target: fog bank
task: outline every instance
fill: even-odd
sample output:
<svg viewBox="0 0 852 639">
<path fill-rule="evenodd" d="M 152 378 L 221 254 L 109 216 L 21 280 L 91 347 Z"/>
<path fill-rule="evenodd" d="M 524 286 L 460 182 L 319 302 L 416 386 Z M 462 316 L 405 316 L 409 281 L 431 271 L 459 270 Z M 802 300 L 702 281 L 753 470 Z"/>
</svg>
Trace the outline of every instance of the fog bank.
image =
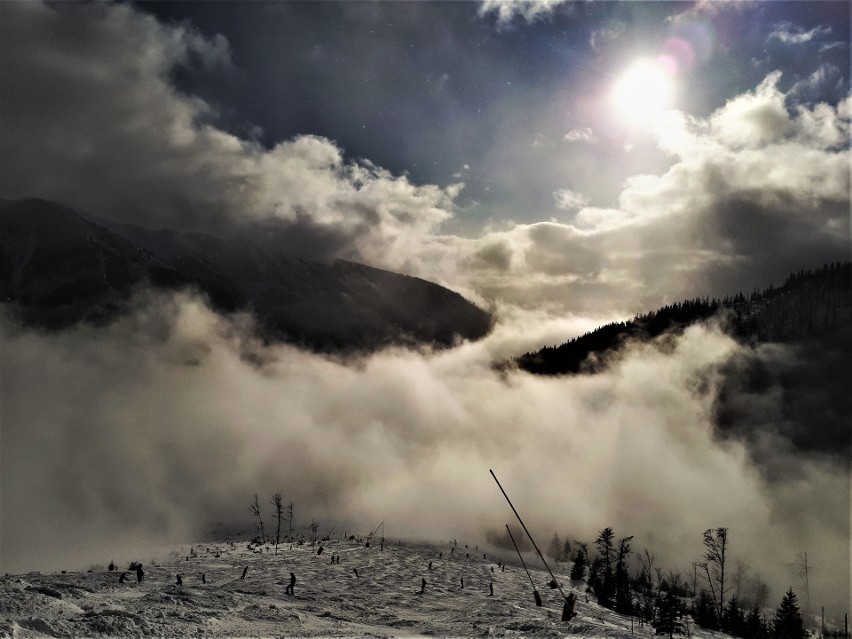
<svg viewBox="0 0 852 639">
<path fill-rule="evenodd" d="M 513 517 L 487 470 L 493 469 L 543 545 L 555 533 L 589 541 L 605 526 L 614 526 L 617 536 L 635 535 L 633 550 L 651 549 L 662 564 L 684 571 L 701 555 L 701 534 L 707 527 L 728 526 L 732 556 L 743 560 L 772 584 L 771 605 L 795 580 L 788 565 L 799 551 L 807 551 L 814 568 L 810 597 L 815 604 L 838 610 L 849 591 L 849 487 L 847 471 L 826 460 L 780 452 L 772 465 L 787 464 L 790 473 L 767 479 L 738 440 L 718 441 L 711 420 L 724 366 L 742 355 L 740 346 L 714 329 L 693 327 L 666 349 L 638 345 L 601 375 L 549 379 L 492 370 L 492 359 L 525 344 L 518 316 L 483 341 L 439 353 L 390 350 L 353 362 L 338 362 L 286 346 L 264 347 L 254 340 L 246 317 L 220 318 L 195 297 L 146 294 L 137 299 L 134 313 L 105 328 L 80 327 L 60 333 L 35 333 L 3 320 L 0 557 L 3 571 L 78 569 L 85 563 L 136 558 L 140 545 L 198 538 L 212 521 L 237 522 L 252 529 L 248 503 L 256 492 L 265 503 L 276 490 L 295 503 L 297 527 L 315 518 L 327 529 L 336 521 L 364 534 L 385 519 L 388 536 L 485 543 L 487 531 L 501 529 Z"/>
</svg>

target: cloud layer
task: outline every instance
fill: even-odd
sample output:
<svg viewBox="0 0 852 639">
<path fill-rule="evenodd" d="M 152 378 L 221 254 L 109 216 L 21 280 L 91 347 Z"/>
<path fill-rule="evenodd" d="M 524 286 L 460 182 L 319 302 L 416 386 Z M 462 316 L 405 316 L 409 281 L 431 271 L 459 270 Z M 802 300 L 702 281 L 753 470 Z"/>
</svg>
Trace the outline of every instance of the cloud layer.
<svg viewBox="0 0 852 639">
<path fill-rule="evenodd" d="M 288 245 L 316 258 L 344 257 L 438 281 L 492 307 L 510 305 L 626 315 L 694 294 L 721 295 L 782 279 L 788 272 L 849 256 L 849 98 L 837 105 L 796 103 L 791 96 L 808 93 L 801 81 L 787 95 L 779 89 L 780 73 L 772 73 L 752 91 L 738 96 L 704 119 L 670 111 L 649 134 L 671 164 L 664 172 L 634 175 L 625 181 L 615 206 L 599 206 L 586 198 L 587 189 L 567 186 L 545 194 L 566 219 L 537 223 L 500 223 L 464 237 L 447 232 L 447 223 L 465 217 L 456 201 L 463 185 L 417 185 L 368 162 L 347 161 L 335 142 L 318 136 L 299 136 L 268 148 L 218 129 L 213 107 L 174 88 L 173 73 L 230 64 L 228 43 L 222 37 L 205 39 L 183 25 L 166 25 L 128 5 L 45 6 L 34 2 L 4 5 L 3 58 L 7 61 L 2 78 L 4 133 L 0 145 L 5 197 L 39 196 L 66 202 L 98 215 L 136 224 L 225 233 L 234 227 L 273 221 Z M 587 128 L 578 128 L 562 144 L 600 144 Z"/>
</svg>

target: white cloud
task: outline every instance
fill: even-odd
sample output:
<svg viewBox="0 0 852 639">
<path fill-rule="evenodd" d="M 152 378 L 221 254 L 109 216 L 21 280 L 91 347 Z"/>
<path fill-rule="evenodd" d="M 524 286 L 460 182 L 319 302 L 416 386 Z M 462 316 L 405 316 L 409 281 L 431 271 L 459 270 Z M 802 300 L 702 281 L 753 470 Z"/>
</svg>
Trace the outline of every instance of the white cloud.
<svg viewBox="0 0 852 639">
<path fill-rule="evenodd" d="M 819 98 L 822 95 L 840 89 L 843 85 L 843 74 L 837 66 L 827 63 L 822 65 L 815 71 L 806 78 L 795 83 L 789 92 L 790 98 L 796 101 L 802 101 L 809 102 Z"/>
<path fill-rule="evenodd" d="M 592 129 L 588 127 L 582 127 L 573 129 L 564 135 L 564 139 L 568 141 L 575 141 L 592 142 L 596 140 L 596 137 Z"/>
<path fill-rule="evenodd" d="M 831 33 L 831 28 L 828 24 L 815 27 L 809 31 L 805 31 L 802 27 L 786 21 L 775 25 L 773 31 L 768 35 L 768 40 L 776 39 L 785 44 L 802 44 L 810 41 L 814 39 Z"/>
<path fill-rule="evenodd" d="M 479 9 L 479 16 L 485 16 L 491 13 L 496 13 L 498 25 L 504 26 L 510 24 L 516 17 L 520 17 L 528 23 L 547 18 L 551 15 L 556 7 L 566 2 L 566 0 L 482 0 Z"/>
<path fill-rule="evenodd" d="M 582 194 L 565 188 L 554 192 L 555 205 L 578 210 L 573 224 L 509 224 L 466 238 L 444 232 L 445 224 L 458 212 L 454 201 L 463 185 L 419 185 L 365 161 L 349 163 L 333 140 L 301 135 L 267 149 L 215 127 L 210 105 L 176 90 L 170 82 L 174 68 L 198 57 L 208 64 L 227 64 L 227 44 L 222 38 L 203 40 L 179 26 L 162 24 L 129 5 L 63 5 L 61 17 L 56 6 L 15 2 L 5 7 L 0 44 L 5 65 L 0 80 L 4 103 L 4 135 L 0 137 L 0 162 L 5 197 L 38 196 L 62 201 L 99 215 L 142 225 L 214 231 L 245 221 L 275 219 L 287 227 L 290 245 L 317 257 L 340 256 L 447 284 L 479 303 L 571 308 L 577 311 L 630 314 L 694 294 L 723 294 L 784 277 L 790 271 L 844 257 L 848 234 L 849 155 L 842 141 L 849 131 L 848 104 L 790 107 L 774 73 L 752 91 L 735 97 L 706 119 L 672 112 L 654 134 L 673 163 L 664 173 L 631 176 L 607 208 L 587 208 Z M 566 136 L 581 141 L 594 133 L 580 127 Z"/>
<path fill-rule="evenodd" d="M 761 82 L 755 91 L 737 97 L 729 101 L 711 116 L 710 123 L 716 137 L 728 146 L 736 148 L 757 147 L 782 140 L 791 130 L 791 121 L 785 105 L 785 97 L 777 87 L 781 72 L 774 72 Z"/>
<path fill-rule="evenodd" d="M 565 209 L 567 210 L 580 208 L 584 206 L 588 203 L 588 199 L 581 194 L 571 190 L 563 188 L 561 188 L 553 192 L 553 197 L 555 201 L 555 206 L 560 209 Z"/>
</svg>

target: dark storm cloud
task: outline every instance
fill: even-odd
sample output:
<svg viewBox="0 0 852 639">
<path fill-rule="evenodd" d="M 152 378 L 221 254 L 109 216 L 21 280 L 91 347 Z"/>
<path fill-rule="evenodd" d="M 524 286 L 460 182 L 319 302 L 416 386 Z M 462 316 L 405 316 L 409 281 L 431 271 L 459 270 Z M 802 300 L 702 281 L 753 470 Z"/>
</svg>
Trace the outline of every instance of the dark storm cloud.
<svg viewBox="0 0 852 639">
<path fill-rule="evenodd" d="M 196 57 L 207 65 L 229 66 L 228 45 L 221 37 L 206 40 L 183 25 L 165 25 L 127 5 L 82 5 L 48 6 L 38 3 L 4 4 L 2 97 L 4 132 L 0 144 L 4 195 L 15 199 L 34 195 L 74 205 L 94 215 L 144 226 L 224 233 L 236 226 L 253 226 L 260 222 L 287 231 L 286 243 L 318 258 L 340 256 L 381 261 L 373 252 L 402 252 L 413 237 L 426 233 L 451 215 L 449 210 L 459 187 L 418 186 L 369 162 L 345 162 L 341 148 L 324 137 L 301 135 L 266 148 L 217 128 L 213 108 L 198 98 L 178 91 L 172 81 L 173 70 L 188 67 Z"/>
</svg>

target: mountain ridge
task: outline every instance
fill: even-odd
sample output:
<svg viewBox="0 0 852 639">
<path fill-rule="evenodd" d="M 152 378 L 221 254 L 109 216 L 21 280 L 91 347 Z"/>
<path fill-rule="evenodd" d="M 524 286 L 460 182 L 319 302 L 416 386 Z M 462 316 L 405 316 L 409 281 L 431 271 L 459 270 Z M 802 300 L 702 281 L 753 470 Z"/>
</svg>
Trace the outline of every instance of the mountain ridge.
<svg viewBox="0 0 852 639">
<path fill-rule="evenodd" d="M 166 229 L 152 230 L 96 218 L 62 204 L 34 198 L 0 201 L 0 299 L 15 306 L 16 314 L 27 323 L 57 328 L 81 321 L 104 323 L 124 311 L 132 289 L 148 285 L 171 290 L 189 288 L 202 292 L 219 312 L 251 311 L 265 339 L 292 343 L 317 351 L 371 351 L 391 344 L 449 346 L 460 339 L 481 339 L 491 328 L 491 317 L 457 293 L 425 280 L 343 260 L 321 262 L 290 256 L 275 248 L 274 239 L 261 244 L 244 235 L 225 240 L 211 235 L 183 233 Z"/>
<path fill-rule="evenodd" d="M 763 342 L 773 341 L 792 342 L 820 336 L 837 328 L 852 324 L 852 261 L 827 264 L 813 271 L 803 269 L 790 275 L 780 287 L 770 286 L 762 291 L 755 289 L 748 298 L 742 292 L 723 298 L 694 298 L 660 308 L 627 321 L 610 323 L 556 346 L 545 346 L 538 350 L 526 353 L 512 360 L 519 368 L 533 374 L 558 375 L 596 372 L 605 366 L 604 362 L 631 340 L 647 341 L 672 332 L 676 333 L 695 323 L 708 321 L 712 318 L 720 319 L 726 332 L 739 339 Z"/>
</svg>

